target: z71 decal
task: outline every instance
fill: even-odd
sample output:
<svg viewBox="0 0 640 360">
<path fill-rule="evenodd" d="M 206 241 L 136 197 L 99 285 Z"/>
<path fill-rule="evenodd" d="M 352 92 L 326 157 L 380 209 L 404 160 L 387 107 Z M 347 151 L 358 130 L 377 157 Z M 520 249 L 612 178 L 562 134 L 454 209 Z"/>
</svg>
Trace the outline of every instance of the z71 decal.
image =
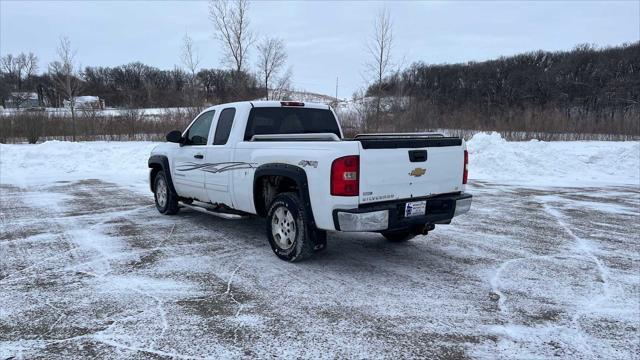
<svg viewBox="0 0 640 360">
<path fill-rule="evenodd" d="M 188 162 L 179 164 L 176 168 L 177 171 L 186 171 L 199 170 L 212 173 L 218 173 L 226 171 L 242 169 L 250 169 L 256 167 L 257 163 L 233 162 L 211 163 L 198 163 Z"/>
</svg>

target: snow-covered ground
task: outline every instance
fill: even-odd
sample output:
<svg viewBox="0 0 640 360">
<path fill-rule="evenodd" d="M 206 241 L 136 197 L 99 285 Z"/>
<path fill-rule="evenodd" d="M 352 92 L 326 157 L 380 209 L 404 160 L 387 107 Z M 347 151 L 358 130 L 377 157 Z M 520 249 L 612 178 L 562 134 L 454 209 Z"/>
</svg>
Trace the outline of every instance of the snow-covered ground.
<svg viewBox="0 0 640 360">
<path fill-rule="evenodd" d="M 640 353 L 640 145 L 636 142 L 509 143 L 491 134 L 480 134 L 468 142 L 471 155 L 471 184 L 468 190 L 475 195 L 472 212 L 406 244 L 390 244 L 377 234 L 329 234 L 328 250 L 301 264 L 286 264 L 273 256 L 264 235 L 263 219 L 225 220 L 186 210 L 175 216 L 160 216 L 154 208 L 147 183 L 147 156 L 154 144 L 142 142 L 48 143 L 36 145 L 0 145 L 0 358 L 269 358 L 526 358 L 633 359 Z"/>
</svg>

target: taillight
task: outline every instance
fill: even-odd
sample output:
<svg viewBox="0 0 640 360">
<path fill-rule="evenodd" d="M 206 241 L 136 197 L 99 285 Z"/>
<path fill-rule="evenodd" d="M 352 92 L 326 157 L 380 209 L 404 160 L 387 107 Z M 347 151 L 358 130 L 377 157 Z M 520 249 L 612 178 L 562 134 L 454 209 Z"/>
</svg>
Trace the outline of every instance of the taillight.
<svg viewBox="0 0 640 360">
<path fill-rule="evenodd" d="M 463 184 L 467 184 L 468 176 L 468 168 L 469 164 L 468 151 L 466 150 L 464 150 L 464 163 L 463 176 L 463 180 L 462 182 Z"/>
<path fill-rule="evenodd" d="M 333 161 L 331 168 L 331 195 L 336 196 L 358 196 L 359 192 L 359 156 L 347 156 L 339 158 Z"/>
</svg>

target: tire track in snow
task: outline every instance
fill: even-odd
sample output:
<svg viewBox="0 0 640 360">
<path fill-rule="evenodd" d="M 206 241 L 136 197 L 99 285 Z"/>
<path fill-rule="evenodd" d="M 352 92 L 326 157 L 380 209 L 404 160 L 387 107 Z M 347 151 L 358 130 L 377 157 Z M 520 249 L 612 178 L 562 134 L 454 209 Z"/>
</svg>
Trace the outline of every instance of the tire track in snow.
<svg viewBox="0 0 640 360">
<path fill-rule="evenodd" d="M 161 339 L 169 328 L 163 301 L 159 297 L 154 295 L 150 292 L 144 290 L 137 286 L 131 286 L 114 280 L 106 276 L 111 272 L 110 261 L 119 256 L 110 252 L 104 252 L 104 249 L 99 247 L 93 247 L 90 250 L 98 252 L 100 254 L 85 264 L 93 262 L 100 259 L 106 263 L 109 270 L 101 274 L 97 274 L 92 272 L 84 272 L 86 274 L 110 283 L 118 289 L 123 286 L 143 296 L 149 298 L 155 303 L 155 307 L 159 317 L 161 326 L 160 334 L 153 339 L 150 346 L 146 348 L 131 347 L 109 339 L 107 344 L 102 338 L 96 338 L 95 335 L 105 334 L 104 332 L 113 328 L 112 326 L 93 334 L 91 338 L 109 345 L 119 344 L 119 347 L 126 348 L 133 350 L 143 351 L 160 355 L 164 354 L 164 352 L 158 352 L 154 349 L 158 339 Z M 126 214 L 118 213 L 118 214 L 93 225 L 88 228 L 93 231 L 100 226 L 102 226 L 108 222 L 121 217 Z M 172 236 L 175 228 L 175 223 L 168 234 L 158 245 L 161 245 Z M 126 212 L 134 212 L 142 208 L 148 207 L 146 206 Z M 138 253 L 146 251 L 152 251 L 152 249 L 133 252 Z M 104 235 L 102 232 L 98 231 L 97 232 Z M 181 358 L 183 356 L 175 356 Z"/>
<path fill-rule="evenodd" d="M 234 316 L 237 322 L 238 318 L 244 306 L 242 303 L 236 300 L 231 289 L 232 281 L 236 273 L 244 263 L 243 260 L 232 272 L 228 280 L 227 284 L 227 288 L 223 295 L 229 295 L 230 299 L 238 306 L 238 308 Z M 237 333 L 241 325 L 240 321 L 234 328 L 233 332 L 234 336 L 234 343 L 238 342 L 237 341 Z"/>
<path fill-rule="evenodd" d="M 543 196 L 537 196 L 535 197 L 542 206 L 545 212 L 553 217 L 560 226 L 564 232 L 568 234 L 575 244 L 574 248 L 569 250 L 578 250 L 581 254 L 573 254 L 569 251 L 564 251 L 550 255 L 535 255 L 506 260 L 498 266 L 493 276 L 490 280 L 493 292 L 499 296 L 498 303 L 498 307 L 501 311 L 505 310 L 509 311 L 505 307 L 506 295 L 499 289 L 500 285 L 500 276 L 506 268 L 513 264 L 521 261 L 560 258 L 568 258 L 587 257 L 596 265 L 602 281 L 604 296 L 597 300 L 591 305 L 593 306 L 605 299 L 610 297 L 609 282 L 609 271 L 602 263 L 598 257 L 593 254 L 594 246 L 590 245 L 589 241 L 577 235 L 565 221 L 565 216 L 558 210 L 550 206 Z"/>
<path fill-rule="evenodd" d="M 598 250 L 595 246 L 591 245 L 589 241 L 577 235 L 565 221 L 565 217 L 561 212 L 554 208 L 552 208 L 543 198 L 542 202 L 544 210 L 554 217 L 558 223 L 563 229 L 576 243 L 575 249 L 581 252 L 595 263 L 597 269 L 600 275 L 600 279 L 602 283 L 603 291 L 602 295 L 591 300 L 589 306 L 590 310 L 605 300 L 611 298 L 611 293 L 609 283 L 609 278 L 610 274 L 608 269 L 594 253 L 594 250 Z M 583 310 L 577 312 L 574 316 L 573 320 L 576 321 L 580 314 L 586 312 Z"/>
<path fill-rule="evenodd" d="M 13 276 L 38 269 L 43 265 L 77 251 L 82 248 L 79 246 L 69 246 L 72 248 L 67 251 L 50 256 L 15 272 L 11 273 L 0 280 L 0 284 L 22 280 L 36 276 L 42 276 L 43 273 L 35 273 L 19 277 Z M 70 228 L 75 229 L 81 229 L 82 226 L 77 225 L 77 220 L 86 218 L 90 220 L 99 217 L 95 215 L 85 215 L 76 217 L 65 217 L 53 218 L 59 221 L 55 223 L 60 239 L 69 245 L 73 241 L 69 240 L 70 235 Z M 92 225 L 87 229 L 92 230 L 99 226 L 103 225 L 120 217 L 132 214 L 149 207 L 149 205 L 145 205 L 137 208 L 110 214 L 105 218 L 101 216 L 104 219 Z M 104 257 L 99 257 L 83 264 L 98 261 L 103 261 Z M 44 273 L 60 271 L 60 269 L 51 269 L 43 271 Z M 62 222 L 65 226 L 59 226 Z M 47 217 L 47 221 L 52 219 Z M 3 241 L 0 245 L 4 245 Z"/>
<path fill-rule="evenodd" d="M 554 254 L 546 255 L 535 255 L 512 259 L 503 262 L 498 267 L 490 281 L 493 292 L 498 295 L 498 310 L 506 316 L 506 323 L 502 325 L 504 333 L 508 336 L 514 336 L 515 341 L 521 340 L 525 333 L 528 333 L 527 338 L 537 338 L 544 335 L 546 329 L 558 329 L 568 325 L 574 334 L 575 341 L 570 345 L 578 348 L 580 352 L 585 351 L 590 354 L 594 354 L 594 350 L 592 340 L 584 331 L 578 319 L 584 314 L 588 314 L 601 303 L 611 297 L 609 270 L 595 254 L 597 247 L 590 243 L 590 241 L 576 234 L 573 228 L 568 224 L 566 216 L 559 210 L 553 207 L 543 195 L 534 197 L 542 206 L 542 210 L 551 217 L 568 236 L 573 243 L 569 248 L 562 247 L 560 251 Z M 557 324 L 540 327 L 528 325 L 515 325 L 513 315 L 507 303 L 507 296 L 500 288 L 502 284 L 500 278 L 505 270 L 520 262 L 543 260 L 562 260 L 571 259 L 591 262 L 595 265 L 602 287 L 602 294 L 590 298 L 586 306 L 575 305 L 568 324 L 564 325 Z M 517 329 L 512 333 L 514 324 Z"/>
</svg>

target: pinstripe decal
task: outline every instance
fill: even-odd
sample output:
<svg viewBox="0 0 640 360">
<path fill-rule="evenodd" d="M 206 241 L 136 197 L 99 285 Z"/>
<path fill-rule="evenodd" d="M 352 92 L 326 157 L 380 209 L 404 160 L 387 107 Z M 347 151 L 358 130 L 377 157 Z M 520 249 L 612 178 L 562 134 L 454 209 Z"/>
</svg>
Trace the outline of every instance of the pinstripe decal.
<svg viewBox="0 0 640 360">
<path fill-rule="evenodd" d="M 176 168 L 177 171 L 187 172 L 185 171 L 199 170 L 211 173 L 219 173 L 232 170 L 256 168 L 257 163 L 233 162 L 211 163 L 201 163 L 188 162 L 184 163 L 180 163 Z"/>
</svg>

